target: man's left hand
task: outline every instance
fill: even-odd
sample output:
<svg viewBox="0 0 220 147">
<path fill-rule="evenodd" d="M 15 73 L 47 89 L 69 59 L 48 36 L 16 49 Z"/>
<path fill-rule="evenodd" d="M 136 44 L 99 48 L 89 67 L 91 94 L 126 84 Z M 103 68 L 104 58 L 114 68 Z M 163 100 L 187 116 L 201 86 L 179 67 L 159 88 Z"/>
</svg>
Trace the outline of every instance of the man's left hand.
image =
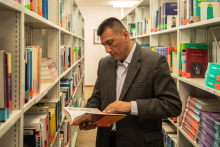
<svg viewBox="0 0 220 147">
<path fill-rule="evenodd" d="M 130 112 L 131 110 L 131 102 L 116 101 L 113 103 L 112 103 L 105 108 L 105 110 L 103 110 L 103 113 L 108 113 L 115 114 L 119 113 Z"/>
</svg>

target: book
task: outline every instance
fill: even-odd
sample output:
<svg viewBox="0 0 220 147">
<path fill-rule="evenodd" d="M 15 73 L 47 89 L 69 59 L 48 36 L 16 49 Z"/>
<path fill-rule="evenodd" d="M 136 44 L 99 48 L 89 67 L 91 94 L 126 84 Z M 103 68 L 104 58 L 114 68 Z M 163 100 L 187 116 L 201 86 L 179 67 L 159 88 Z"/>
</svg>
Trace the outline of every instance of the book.
<svg viewBox="0 0 220 147">
<path fill-rule="evenodd" d="M 23 134 L 24 132 L 23 145 L 26 147 L 26 146 L 29 147 L 35 147 L 36 145 L 36 138 L 35 133 L 36 135 L 35 128 L 36 127 L 24 127 Z"/>
<path fill-rule="evenodd" d="M 208 142 L 209 143 L 211 147 L 216 146 L 220 146 L 220 145 L 219 141 L 214 138 L 209 136 L 207 132 L 204 130 L 202 132 L 201 130 L 198 134 L 198 138 L 196 139 L 200 138 L 203 140 L 201 141 Z M 205 135 L 204 133 L 205 131 Z"/>
<path fill-rule="evenodd" d="M 199 115 L 194 112 L 187 107 L 186 107 L 184 111 L 190 116 L 198 122 L 200 121 L 200 119 Z"/>
<path fill-rule="evenodd" d="M 206 112 L 201 112 L 201 116 L 200 114 L 201 119 L 207 122 L 208 123 L 214 128 L 219 131 L 220 131 L 220 124 L 219 126 L 220 120 L 220 113 Z"/>
<path fill-rule="evenodd" d="M 164 18 L 163 17 L 164 21 L 163 19 L 164 24 L 162 25 L 164 25 L 164 29 L 169 29 L 175 27 L 176 27 L 176 20 L 178 19 L 177 16 L 177 3 L 175 2 L 168 2 L 163 4 Z"/>
<path fill-rule="evenodd" d="M 182 123 L 186 126 L 195 134 L 197 134 L 199 129 L 198 130 L 199 127 L 198 126 L 196 127 L 192 124 L 184 117 L 183 118 L 181 122 Z"/>
<path fill-rule="evenodd" d="M 182 129 L 192 140 L 196 140 L 197 136 L 197 135 L 190 130 L 187 126 L 182 123 L 180 125 L 180 129 Z"/>
<path fill-rule="evenodd" d="M 199 115 L 200 115 L 200 113 L 201 111 L 189 102 L 187 102 L 186 104 L 186 108 L 187 107 L 194 112 Z"/>
<path fill-rule="evenodd" d="M 197 137 L 196 142 L 199 147 L 211 147 L 209 142 L 204 141 L 204 140 L 199 137 Z"/>
<path fill-rule="evenodd" d="M 186 77 L 189 78 L 205 78 L 205 73 L 207 69 L 208 63 L 208 51 L 205 49 L 192 49 L 186 48 Z"/>
<path fill-rule="evenodd" d="M 181 74 L 182 72 L 182 77 L 186 77 L 186 52 L 184 49 L 182 52 L 182 71 Z"/>
<path fill-rule="evenodd" d="M 195 127 L 197 128 L 199 125 L 199 123 L 192 117 L 186 112 L 184 111 L 182 115 L 182 121 L 184 118 L 188 120 L 187 121 Z"/>
<path fill-rule="evenodd" d="M 211 71 L 216 72 L 214 73 L 219 73 L 220 71 L 220 64 L 216 63 L 208 63 L 208 70 Z"/>
<path fill-rule="evenodd" d="M 200 21 L 207 20 L 218 17 L 220 16 L 220 10 L 219 12 L 220 5 L 219 1 L 213 2 L 207 2 L 203 1 L 202 3 L 201 1 L 200 8 Z"/>
<path fill-rule="evenodd" d="M 207 70 L 205 76 L 205 78 L 212 79 L 210 80 L 220 81 L 220 73 L 211 71 L 209 70 Z"/>
<path fill-rule="evenodd" d="M 219 131 L 217 130 L 213 127 L 207 122 L 202 119 L 201 118 L 200 125 L 201 126 L 207 130 L 210 134 L 218 140 L 220 140 L 219 135 Z"/>
<path fill-rule="evenodd" d="M 127 116 L 124 114 L 111 114 L 103 113 L 99 110 L 96 108 L 79 108 L 67 107 L 62 108 L 62 109 L 69 122 L 72 126 L 76 126 L 80 125 L 85 122 L 93 122 L 97 123 L 99 127 L 108 127 L 115 122 L 116 122 L 121 119 L 122 119 Z"/>
<path fill-rule="evenodd" d="M 220 101 L 219 99 L 215 99 L 209 98 L 205 99 L 205 97 L 201 99 L 194 97 L 196 98 L 190 97 L 192 98 L 188 98 L 190 99 L 186 101 L 188 101 L 194 106 L 198 108 L 198 109 L 202 111 L 213 112 L 220 112 L 220 108 L 219 107 Z"/>
<path fill-rule="evenodd" d="M 177 51 L 172 51 L 172 61 L 173 73 L 176 74 L 177 74 L 178 70 L 177 65 Z"/>
</svg>

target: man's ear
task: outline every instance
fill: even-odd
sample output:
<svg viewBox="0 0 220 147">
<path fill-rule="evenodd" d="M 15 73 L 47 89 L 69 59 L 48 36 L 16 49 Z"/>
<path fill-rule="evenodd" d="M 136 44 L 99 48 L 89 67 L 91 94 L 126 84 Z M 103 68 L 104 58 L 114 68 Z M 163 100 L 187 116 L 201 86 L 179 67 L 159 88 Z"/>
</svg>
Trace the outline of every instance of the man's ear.
<svg viewBox="0 0 220 147">
<path fill-rule="evenodd" d="M 123 30 L 122 34 L 125 38 L 125 39 L 127 43 L 130 39 L 130 38 L 129 34 L 127 30 Z"/>
</svg>

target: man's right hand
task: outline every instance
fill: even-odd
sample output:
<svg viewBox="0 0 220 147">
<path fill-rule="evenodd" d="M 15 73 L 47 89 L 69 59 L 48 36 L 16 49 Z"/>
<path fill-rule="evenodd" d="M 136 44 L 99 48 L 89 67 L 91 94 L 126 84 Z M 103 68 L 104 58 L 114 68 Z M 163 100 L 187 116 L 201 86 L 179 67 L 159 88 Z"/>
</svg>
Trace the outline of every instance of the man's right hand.
<svg viewBox="0 0 220 147">
<path fill-rule="evenodd" d="M 96 129 L 98 126 L 99 125 L 94 122 L 90 122 L 86 123 L 86 122 L 82 124 L 79 126 L 80 131 L 81 130 L 87 130 Z"/>
</svg>

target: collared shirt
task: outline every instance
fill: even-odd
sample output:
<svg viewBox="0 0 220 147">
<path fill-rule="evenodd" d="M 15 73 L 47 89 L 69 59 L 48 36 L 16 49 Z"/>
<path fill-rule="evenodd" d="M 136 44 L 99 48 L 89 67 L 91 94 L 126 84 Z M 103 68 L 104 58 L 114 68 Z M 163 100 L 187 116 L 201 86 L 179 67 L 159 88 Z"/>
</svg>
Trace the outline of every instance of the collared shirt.
<svg viewBox="0 0 220 147">
<path fill-rule="evenodd" d="M 134 45 L 128 56 L 124 62 L 118 61 L 117 66 L 117 70 L 116 87 L 116 100 L 118 101 L 123 87 L 124 83 L 127 73 L 129 66 L 130 63 L 134 53 L 136 47 L 136 43 L 134 41 Z M 137 105 L 136 101 L 131 101 L 131 114 L 134 115 L 138 115 L 138 112 Z M 116 131 L 116 123 L 114 123 L 113 126 L 112 130 Z"/>
</svg>

